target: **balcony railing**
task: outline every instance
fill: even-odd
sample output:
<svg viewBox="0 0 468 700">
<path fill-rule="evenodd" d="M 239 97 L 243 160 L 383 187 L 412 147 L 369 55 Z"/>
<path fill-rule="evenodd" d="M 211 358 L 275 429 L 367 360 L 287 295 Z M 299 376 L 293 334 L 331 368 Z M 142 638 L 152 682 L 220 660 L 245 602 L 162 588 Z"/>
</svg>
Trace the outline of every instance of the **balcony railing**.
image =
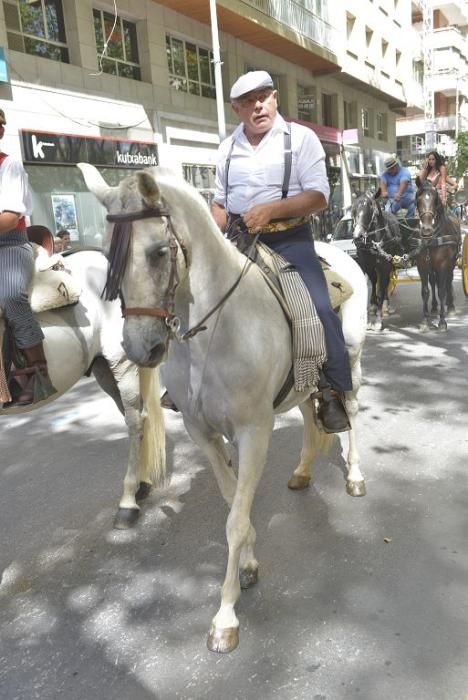
<svg viewBox="0 0 468 700">
<path fill-rule="evenodd" d="M 336 54 L 336 48 L 339 44 L 339 35 L 338 30 L 316 14 L 307 9 L 294 0 L 242 0 L 243 3 L 253 8 L 272 19 L 283 24 L 289 28 L 294 30 L 306 38 Z"/>
</svg>

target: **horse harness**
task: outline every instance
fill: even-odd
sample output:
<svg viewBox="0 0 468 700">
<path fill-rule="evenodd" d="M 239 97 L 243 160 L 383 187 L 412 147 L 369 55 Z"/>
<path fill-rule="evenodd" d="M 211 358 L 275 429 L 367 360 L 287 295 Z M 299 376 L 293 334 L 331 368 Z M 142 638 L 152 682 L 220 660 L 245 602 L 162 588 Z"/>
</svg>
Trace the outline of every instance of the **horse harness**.
<svg viewBox="0 0 468 700">
<path fill-rule="evenodd" d="M 385 251 L 385 246 L 398 240 L 396 236 L 381 242 L 380 241 L 370 240 L 368 243 L 368 238 L 374 237 L 379 232 L 388 230 L 386 225 L 370 230 L 375 219 L 378 224 L 377 218 L 379 213 L 382 214 L 380 207 L 377 202 L 372 202 L 372 216 L 367 228 L 364 229 L 365 233 L 362 237 L 363 238 L 362 247 L 366 249 L 367 252 L 378 257 L 382 257 L 387 261 L 393 261 L 393 256 Z"/>
</svg>

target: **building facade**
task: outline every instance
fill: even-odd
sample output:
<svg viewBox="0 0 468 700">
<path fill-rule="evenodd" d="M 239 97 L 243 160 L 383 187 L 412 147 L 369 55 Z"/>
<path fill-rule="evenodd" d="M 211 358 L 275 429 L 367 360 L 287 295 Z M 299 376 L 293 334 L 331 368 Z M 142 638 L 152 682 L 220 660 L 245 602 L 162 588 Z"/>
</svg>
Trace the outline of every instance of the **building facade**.
<svg viewBox="0 0 468 700">
<path fill-rule="evenodd" d="M 51 229 L 70 228 L 76 243 L 98 244 L 103 230 L 103 211 L 86 190 L 76 163 L 83 159 L 96 165 L 110 184 L 117 183 L 129 169 L 158 163 L 176 168 L 210 200 L 213 194 L 215 157 L 219 139 L 209 0 L 117 0 L 117 15 L 112 1 L 72 0 L 4 0 L 0 5 L 0 60 L 0 105 L 6 112 L 8 121 L 2 149 L 23 158 L 34 194 L 33 222 L 48 225 Z M 375 182 L 386 155 L 395 151 L 395 118 L 406 107 L 402 78 L 411 68 L 409 33 L 411 29 L 411 0 L 281 0 L 217 0 L 217 10 L 227 132 L 233 131 L 237 122 L 228 102 L 229 87 L 240 74 L 250 69 L 268 69 L 279 92 L 280 111 L 287 118 L 300 121 L 317 132 L 325 148 L 332 187 L 331 214 L 339 213 L 350 188 L 360 191 Z"/>
<path fill-rule="evenodd" d="M 428 130 L 434 132 L 432 137 L 433 145 L 442 155 L 449 157 L 455 155 L 456 147 L 455 141 L 459 132 L 468 130 L 468 2 L 464 0 L 425 0 L 431 13 L 431 31 L 424 28 L 423 3 L 413 2 L 412 16 L 413 32 L 413 81 L 408 86 L 406 114 L 397 120 L 396 128 L 397 138 L 397 152 L 404 163 L 417 169 L 429 148 L 426 142 Z M 428 99 L 433 101 L 434 120 L 431 130 L 425 119 L 425 105 Z M 430 66 L 425 65 L 424 46 L 431 48 Z"/>
</svg>

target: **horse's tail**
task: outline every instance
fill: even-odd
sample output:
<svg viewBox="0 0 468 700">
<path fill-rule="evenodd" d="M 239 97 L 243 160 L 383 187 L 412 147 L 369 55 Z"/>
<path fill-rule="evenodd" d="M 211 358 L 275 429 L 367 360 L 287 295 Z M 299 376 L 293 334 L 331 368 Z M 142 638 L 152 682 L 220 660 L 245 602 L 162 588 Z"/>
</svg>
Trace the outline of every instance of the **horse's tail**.
<svg viewBox="0 0 468 700">
<path fill-rule="evenodd" d="M 140 462 L 141 466 L 141 480 L 155 485 L 163 483 L 166 477 L 166 464 L 165 431 L 163 414 L 160 404 L 160 386 L 158 369 L 140 368 L 139 373 L 140 391 L 145 413 Z"/>
</svg>

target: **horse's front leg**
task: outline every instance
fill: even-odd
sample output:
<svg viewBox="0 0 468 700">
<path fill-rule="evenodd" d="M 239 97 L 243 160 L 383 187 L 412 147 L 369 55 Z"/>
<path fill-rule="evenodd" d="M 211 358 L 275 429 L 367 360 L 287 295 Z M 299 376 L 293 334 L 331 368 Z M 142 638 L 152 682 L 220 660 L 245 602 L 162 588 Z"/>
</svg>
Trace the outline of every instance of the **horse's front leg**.
<svg viewBox="0 0 468 700">
<path fill-rule="evenodd" d="M 162 414 L 159 402 L 159 380 L 157 370 L 138 370 L 137 366 L 127 360 L 111 367 L 118 387 L 124 411 L 124 416 L 128 431 L 129 443 L 129 452 L 128 463 L 123 485 L 123 492 L 114 521 L 114 529 L 127 529 L 133 526 L 139 517 L 140 509 L 138 502 L 144 499 L 149 493 L 153 484 L 164 477 L 165 457 L 164 430 Z"/>
<path fill-rule="evenodd" d="M 237 478 L 232 467 L 232 463 L 227 444 L 221 436 L 209 437 L 188 419 L 184 417 L 184 423 L 189 434 L 192 438 L 203 450 L 210 462 L 219 488 L 223 498 L 230 508 L 232 505 L 237 485 Z M 241 589 L 247 589 L 258 582 L 258 562 L 254 553 L 254 546 L 256 539 L 256 533 L 252 524 L 241 551 L 239 575 Z"/>
<path fill-rule="evenodd" d="M 437 293 L 437 279 L 435 271 L 432 268 L 429 274 L 429 281 L 431 289 L 431 296 L 432 300 L 431 307 L 431 313 L 436 314 L 438 310 Z"/>
<path fill-rule="evenodd" d="M 226 527 L 229 554 L 225 579 L 223 583 L 220 608 L 213 619 L 207 642 L 209 650 L 219 652 L 231 652 L 239 643 L 239 623 L 235 611 L 235 605 L 240 595 L 239 568 L 241 552 L 251 532 L 250 512 L 255 492 L 264 467 L 273 424 L 273 414 L 264 424 L 258 427 L 250 426 L 237 432 L 236 439 L 238 444 L 239 460 L 238 481 Z"/>
<path fill-rule="evenodd" d="M 423 319 L 420 325 L 420 330 L 424 332 L 424 331 L 428 331 L 431 327 L 431 323 L 428 305 L 429 297 L 430 293 L 428 280 L 429 276 L 429 271 L 427 267 L 418 265 L 418 270 L 420 275 L 421 283 L 421 293 L 423 304 Z"/>
<path fill-rule="evenodd" d="M 439 318 L 438 329 L 443 331 L 447 331 L 447 323 L 445 314 L 447 291 L 447 286 L 449 278 L 449 271 L 447 267 L 443 267 L 438 270 L 437 275 L 437 283 L 439 298 Z"/>
</svg>

